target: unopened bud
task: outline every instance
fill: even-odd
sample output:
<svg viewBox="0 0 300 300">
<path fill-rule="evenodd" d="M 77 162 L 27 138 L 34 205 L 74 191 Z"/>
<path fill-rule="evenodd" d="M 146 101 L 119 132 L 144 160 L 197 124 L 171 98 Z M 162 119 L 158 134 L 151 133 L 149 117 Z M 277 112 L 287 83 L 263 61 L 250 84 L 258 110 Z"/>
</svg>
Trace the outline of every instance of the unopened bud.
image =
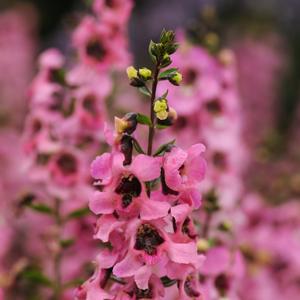
<svg viewBox="0 0 300 300">
<path fill-rule="evenodd" d="M 210 248 L 210 244 L 208 240 L 204 239 L 199 239 L 197 242 L 197 248 L 198 252 L 205 252 Z"/>
<path fill-rule="evenodd" d="M 156 113 L 156 117 L 160 120 L 164 120 L 168 118 L 168 109 L 167 100 L 165 99 L 160 99 L 156 101 L 155 100 L 154 107 L 154 112 Z"/>
<path fill-rule="evenodd" d="M 138 71 L 132 66 L 131 66 L 126 69 L 126 70 L 128 78 L 131 80 L 138 77 Z"/>
<path fill-rule="evenodd" d="M 137 124 L 137 114 L 135 113 L 128 113 L 122 118 L 115 117 L 115 131 L 119 134 L 128 133 L 126 134 L 131 134 L 136 130 Z"/>
<path fill-rule="evenodd" d="M 219 230 L 227 232 L 231 231 L 232 227 L 232 224 L 228 221 L 226 220 L 219 224 L 218 229 L 219 227 Z"/>
<path fill-rule="evenodd" d="M 152 73 L 150 69 L 146 68 L 140 68 L 138 72 L 138 74 L 142 79 L 147 80 L 151 79 Z"/>
<path fill-rule="evenodd" d="M 175 85 L 178 86 L 182 80 L 182 74 L 178 72 L 175 72 L 169 79 L 170 82 Z"/>
</svg>

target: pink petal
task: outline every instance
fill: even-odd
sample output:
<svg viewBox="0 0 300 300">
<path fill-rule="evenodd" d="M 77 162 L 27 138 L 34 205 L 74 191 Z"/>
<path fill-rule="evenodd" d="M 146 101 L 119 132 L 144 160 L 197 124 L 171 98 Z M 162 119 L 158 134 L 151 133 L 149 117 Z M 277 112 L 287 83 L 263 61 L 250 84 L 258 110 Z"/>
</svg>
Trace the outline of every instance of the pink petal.
<svg viewBox="0 0 300 300">
<path fill-rule="evenodd" d="M 134 275 L 142 265 L 142 263 L 130 252 L 128 252 L 127 256 L 120 262 L 115 265 L 113 269 L 113 274 L 119 277 L 129 277 Z"/>
<path fill-rule="evenodd" d="M 202 156 L 202 152 L 203 153 L 205 149 L 204 145 L 200 144 L 195 144 L 197 145 L 193 145 L 188 151 L 188 155 L 189 154 L 185 164 L 185 167 L 189 181 L 194 181 L 198 182 L 202 180 L 203 180 L 206 170 L 206 162 Z"/>
<path fill-rule="evenodd" d="M 102 269 L 107 269 L 112 267 L 115 263 L 118 256 L 118 253 L 114 253 L 108 250 L 109 249 L 103 249 L 105 250 L 101 250 L 99 254 L 98 254 L 96 259 L 98 263 L 98 267 L 99 267 Z"/>
<path fill-rule="evenodd" d="M 191 209 L 189 205 L 187 204 L 179 204 L 181 205 L 177 205 L 171 208 L 171 215 L 175 218 L 177 222 L 183 222 L 186 218 L 189 213 L 190 213 Z"/>
<path fill-rule="evenodd" d="M 192 264 L 197 265 L 199 261 L 197 253 L 196 245 L 194 242 L 186 243 L 174 243 L 169 241 L 168 252 L 168 254 L 171 260 L 176 263 L 188 264 Z"/>
<path fill-rule="evenodd" d="M 165 172 L 166 171 L 169 169 L 176 169 L 178 170 L 184 163 L 187 158 L 187 153 L 183 150 L 178 147 L 174 147 L 171 151 L 172 152 L 168 153 L 165 157 L 164 165 L 166 168 Z"/>
<path fill-rule="evenodd" d="M 119 227 L 124 223 L 122 222 L 117 221 L 115 217 L 111 215 L 104 215 L 99 218 L 97 222 L 97 227 L 98 229 L 94 237 L 94 238 L 102 240 L 104 242 L 108 242 L 110 233 L 114 230 Z"/>
<path fill-rule="evenodd" d="M 113 196 L 111 192 L 102 192 L 96 191 L 93 195 L 89 202 L 89 207 L 92 212 L 96 214 L 108 214 L 113 213 L 114 209 L 115 209 L 114 206 Z"/>
<path fill-rule="evenodd" d="M 146 265 L 137 270 L 134 276 L 134 278 L 138 288 L 141 289 L 148 289 L 148 283 L 152 273 L 151 267 L 150 267 Z"/>
<path fill-rule="evenodd" d="M 180 190 L 182 182 L 182 178 L 181 177 L 178 169 L 165 169 L 165 180 L 168 187 L 174 190 Z"/>
<path fill-rule="evenodd" d="M 105 153 L 100 156 L 97 156 L 95 160 L 92 162 L 91 167 L 91 173 L 92 177 L 96 179 L 103 180 L 105 184 L 110 179 L 111 175 L 111 169 L 112 155 L 109 153 Z"/>
<path fill-rule="evenodd" d="M 167 215 L 170 207 L 170 204 L 166 202 L 156 201 L 146 198 L 144 199 L 139 199 L 143 202 L 141 204 L 140 213 L 141 219 L 146 220 L 152 220 L 164 217 Z"/>
<path fill-rule="evenodd" d="M 230 261 L 230 254 L 228 250 L 224 247 L 216 247 L 209 250 L 206 255 L 206 259 L 204 262 L 201 270 L 204 274 L 215 275 L 219 274 L 223 272 L 228 268 Z"/>
<path fill-rule="evenodd" d="M 161 166 L 159 158 L 156 158 L 150 157 L 146 155 L 141 154 L 137 156 L 136 156 L 133 161 L 131 167 L 130 165 L 130 170 L 142 181 L 150 181 L 155 179 L 159 177 L 160 175 L 160 170 Z"/>
</svg>

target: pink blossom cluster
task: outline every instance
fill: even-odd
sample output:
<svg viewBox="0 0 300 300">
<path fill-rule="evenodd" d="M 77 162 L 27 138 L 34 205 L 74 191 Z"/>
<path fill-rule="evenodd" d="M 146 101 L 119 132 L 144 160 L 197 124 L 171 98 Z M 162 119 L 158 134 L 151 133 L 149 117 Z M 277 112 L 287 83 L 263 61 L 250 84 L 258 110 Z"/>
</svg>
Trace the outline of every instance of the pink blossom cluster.
<svg viewBox="0 0 300 300">
<path fill-rule="evenodd" d="M 190 43 L 182 32 L 178 32 L 179 49 L 170 39 L 170 32 L 164 32 L 160 43 L 150 43 L 149 53 L 157 69 L 129 67 L 127 71 L 130 83 L 151 99 L 151 116 L 142 115 L 149 109 L 125 85 L 121 76 L 114 76 L 129 64 L 131 57 L 128 51 L 127 26 L 133 4 L 132 0 L 93 0 L 91 15 L 84 16 L 71 36 L 76 56 L 67 59 L 58 49 L 48 49 L 38 58 L 39 70 L 29 89 L 29 112 L 26 120 L 21 149 L 20 140 L 14 131 L 6 129 L 0 138 L 0 195 L 3 200 L 0 204 L 1 245 L 0 250 L 0 299 L 25 299 L 32 290 L 35 298 L 61 300 L 107 300 L 153 299 L 176 300 L 269 300 L 286 299 L 297 300 L 299 296 L 300 262 L 299 205 L 295 200 L 275 207 L 264 203 L 271 199 L 264 200 L 247 185 L 248 173 L 259 174 L 250 156 L 262 138 L 258 131 L 273 122 L 273 107 L 270 101 L 253 109 L 249 94 L 258 103 L 263 98 L 274 99 L 274 91 L 271 86 L 273 71 L 279 68 L 278 56 L 266 56 L 264 46 L 245 40 L 246 47 L 236 48 L 237 57 L 228 49 L 213 54 L 204 48 Z M 0 76 L 0 89 L 14 105 L 20 101 L 29 75 L 33 44 L 24 37 L 28 33 L 15 14 L 4 14 L 0 19 L 0 64 L 17 76 L 14 90 L 5 81 L 14 76 Z M 115 130 L 111 131 L 110 116 L 127 110 L 131 106 L 133 112 L 115 120 Z M 285 181 L 299 194 L 299 177 L 296 173 Z M 8 46 L 18 49 L 20 44 L 24 46 L 23 57 L 13 63 L 14 52 Z M 255 63 L 265 68 L 252 82 L 251 72 Z M 23 286 L 23 277 L 34 279 L 28 286 Z M 6 39 L 7 28 L 11 32 L 9 44 Z M 238 81 L 241 81 L 242 95 L 238 89 Z M 169 52 L 161 52 L 165 43 Z M 281 182 L 268 183 L 270 188 Z M 88 215 L 89 208 L 97 216 Z M 89 262 L 95 257 L 94 266 Z M 283 170 L 291 170 L 284 165 Z"/>
<path fill-rule="evenodd" d="M 299 223 L 299 217 L 300 207 L 298 201 L 290 201 L 275 207 L 271 207 L 265 204 L 260 196 L 256 194 L 250 194 L 245 198 L 241 208 L 245 212 L 245 217 L 239 229 L 237 237 L 242 252 L 246 262 L 247 269 L 246 275 L 240 283 L 239 289 L 241 299 L 294 299 L 298 299 L 299 295 L 299 280 L 300 276 L 299 267 L 299 254 L 300 246 Z"/>
<path fill-rule="evenodd" d="M 102 242 L 102 247 L 96 259 L 97 266 L 94 275 L 79 288 L 77 298 L 82 299 L 187 299 L 191 298 L 203 299 L 199 287 L 198 271 L 205 257 L 197 252 L 197 236 L 191 213 L 201 205 L 200 184 L 204 177 L 206 165 L 203 155 L 205 148 L 203 144 L 195 144 L 186 150 L 181 149 L 173 144 L 164 145 L 152 156 L 153 123 L 159 124 L 160 118 L 166 119 L 168 114 L 172 114 L 172 108 L 168 106 L 164 95 L 160 97 L 155 95 L 159 71 L 170 64 L 169 55 L 176 51 L 176 45 L 172 44 L 174 36 L 172 32 L 163 32 L 160 43 L 150 45 L 156 61 L 156 68 L 152 77 L 150 69 L 142 68 L 138 71 L 131 67 L 126 70 L 133 86 L 142 86 L 147 90 L 146 80 L 153 80 L 152 91 L 148 90 L 151 97 L 151 121 L 140 121 L 141 115 L 137 113 L 128 113 L 123 119 L 116 118 L 115 123 L 116 130 L 114 134 L 107 134 L 108 140 L 112 147 L 112 151 L 97 157 L 91 165 L 91 172 L 97 188 L 90 200 L 90 209 L 99 217 L 96 225 L 95 238 Z M 147 156 L 140 147 L 137 155 L 133 155 L 132 143 L 137 143 L 135 132 L 138 123 L 149 125 L 148 152 Z M 159 115 L 160 110 L 167 114 Z M 142 120 L 148 120 L 145 115 Z"/>
<path fill-rule="evenodd" d="M 173 63 L 182 71 L 184 84 L 177 89 L 173 87 L 169 87 L 170 102 L 177 112 L 178 118 L 168 134 L 176 137 L 177 142 L 181 145 L 189 145 L 196 141 L 202 141 L 207 147 L 206 157 L 210 164 L 203 189 L 205 193 L 213 188 L 218 195 L 221 206 L 225 209 L 229 209 L 234 206 L 242 191 L 241 175 L 246 163 L 242 164 L 240 162 L 246 159 L 244 147 L 241 138 L 241 112 L 240 101 L 237 84 L 237 78 L 234 54 L 230 50 L 224 49 L 216 56 L 209 53 L 205 48 L 190 44 L 181 32 L 178 38 L 182 45 L 178 52 L 174 56 Z"/>
<path fill-rule="evenodd" d="M 204 149 L 203 144 L 197 144 L 185 151 L 176 147 L 162 157 L 156 158 L 140 154 L 134 157 L 130 165 L 123 166 L 124 156 L 117 147 L 110 153 L 105 153 L 97 157 L 92 164 L 92 174 L 101 186 L 101 191 L 95 191 L 90 203 L 90 208 L 94 213 L 99 215 L 95 234 L 95 238 L 101 240 L 104 245 L 109 243 L 109 248 L 104 246 L 97 258 L 97 269 L 93 277 L 81 287 L 79 299 L 138 299 L 142 298 L 170 299 L 169 293 L 177 294 L 180 299 L 187 299 L 191 296 L 199 298 L 200 293 L 193 289 L 193 284 L 197 282 L 197 271 L 203 259 L 202 255 L 197 254 L 195 230 L 190 215 L 192 209 L 200 207 L 198 185 L 203 178 L 205 170 L 205 163 L 202 156 Z M 163 172 L 165 174 L 159 187 L 148 196 L 146 190 L 146 183 L 161 177 Z M 165 278 L 176 280 L 178 284 L 165 291 L 161 281 Z M 110 273 L 118 279 L 106 291 L 107 281 Z"/>
<path fill-rule="evenodd" d="M 22 158 L 19 163 L 20 177 L 25 178 L 17 188 L 14 196 L 19 198 L 17 214 L 22 213 L 18 221 L 14 221 L 17 226 L 14 238 L 24 235 L 29 237 L 19 250 L 19 257 L 28 258 L 25 269 L 30 268 L 37 263 L 44 273 L 39 275 L 54 281 L 55 299 L 73 299 L 72 287 L 77 282 L 71 283 L 76 279 L 84 278 L 89 269 L 88 264 L 89 258 L 94 256 L 96 245 L 92 240 L 92 225 L 95 219 L 91 216 L 87 216 L 87 200 L 92 193 L 91 180 L 88 167 L 92 159 L 103 146 L 103 129 L 107 117 L 105 101 L 112 91 L 113 83 L 109 72 L 117 70 L 111 65 L 120 66 L 128 62 L 129 57 L 127 49 L 126 24 L 132 5 L 131 1 L 119 1 L 115 3 L 107 4 L 103 1 L 96 1 L 94 5 L 94 17 L 83 19 L 74 32 L 73 38 L 79 60 L 68 68 L 69 63 L 58 49 L 48 49 L 39 57 L 39 71 L 29 88 L 29 113 L 26 119 L 23 140 L 25 155 L 17 156 Z M 114 44 L 104 49 L 99 45 L 113 42 Z M 124 18 L 125 7 L 127 11 L 127 18 L 119 19 L 120 11 Z M 51 292 L 46 290 L 44 295 L 51 296 Z M 108 22 L 113 15 L 116 22 Z M 87 20 L 93 20 L 87 29 Z M 28 207 L 32 209 L 24 212 L 24 207 Z M 91 41 L 95 45 L 90 48 Z M 57 289 L 57 279 L 60 285 Z M 104 29 L 105 35 L 100 34 Z"/>
</svg>

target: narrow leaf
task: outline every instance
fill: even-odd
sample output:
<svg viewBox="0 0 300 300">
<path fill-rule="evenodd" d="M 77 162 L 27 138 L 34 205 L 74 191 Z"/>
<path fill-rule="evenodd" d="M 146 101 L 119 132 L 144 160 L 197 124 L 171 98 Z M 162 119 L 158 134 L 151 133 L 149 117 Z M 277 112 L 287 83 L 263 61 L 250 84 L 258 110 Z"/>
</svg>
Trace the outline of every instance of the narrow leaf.
<svg viewBox="0 0 300 300">
<path fill-rule="evenodd" d="M 85 207 L 75 210 L 68 215 L 67 218 L 69 219 L 73 219 L 80 218 L 87 215 L 90 212 L 88 207 Z"/>
<path fill-rule="evenodd" d="M 155 64 L 156 62 L 156 58 L 154 54 L 154 50 L 153 52 L 155 44 L 152 40 L 151 40 L 149 44 L 148 51 L 149 55 L 150 55 L 151 59 Z"/>
<path fill-rule="evenodd" d="M 148 97 L 151 97 L 151 93 L 148 89 L 147 87 L 143 86 L 144 87 L 139 87 L 138 90 L 144 95 Z"/>
<path fill-rule="evenodd" d="M 173 140 L 160 146 L 156 151 L 154 154 L 154 156 L 158 156 L 163 154 L 168 150 L 174 145 L 176 140 L 174 138 Z"/>
<path fill-rule="evenodd" d="M 40 203 L 32 203 L 28 205 L 28 207 L 35 211 L 40 212 L 38 213 L 48 214 L 52 214 L 53 212 L 52 208 L 44 204 Z"/>
<path fill-rule="evenodd" d="M 135 138 L 132 138 L 133 145 L 135 150 L 139 153 L 141 154 L 145 154 L 145 152 L 142 148 L 138 142 Z"/>
<path fill-rule="evenodd" d="M 156 124 L 155 128 L 158 129 L 163 130 L 161 129 L 165 129 L 169 127 L 170 127 L 170 125 L 166 125 Z"/>
<path fill-rule="evenodd" d="M 138 114 L 137 117 L 137 122 L 140 124 L 151 126 L 152 126 L 152 123 L 149 117 L 145 115 L 141 114 Z"/>
<path fill-rule="evenodd" d="M 178 68 L 171 68 L 164 71 L 165 72 L 160 73 L 159 78 L 161 80 L 166 79 L 172 74 L 178 71 Z"/>
<path fill-rule="evenodd" d="M 175 279 L 171 279 L 166 276 L 162 277 L 160 279 L 162 283 L 164 286 L 165 287 L 169 287 L 177 283 L 177 280 Z"/>
<path fill-rule="evenodd" d="M 75 243 L 75 240 L 73 239 L 63 239 L 65 240 L 61 240 L 60 243 L 61 247 L 66 248 L 70 247 L 71 246 Z"/>
<path fill-rule="evenodd" d="M 27 269 L 29 270 L 25 270 L 22 274 L 22 277 L 33 282 L 40 284 L 40 285 L 51 286 L 52 284 L 51 280 L 39 270 L 37 269 Z"/>
</svg>

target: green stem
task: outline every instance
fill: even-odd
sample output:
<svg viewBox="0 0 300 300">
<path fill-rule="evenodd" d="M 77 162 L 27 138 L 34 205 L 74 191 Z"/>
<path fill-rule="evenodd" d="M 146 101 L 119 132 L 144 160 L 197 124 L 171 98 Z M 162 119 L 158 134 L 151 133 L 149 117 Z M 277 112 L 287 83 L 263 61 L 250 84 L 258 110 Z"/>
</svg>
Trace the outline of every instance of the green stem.
<svg viewBox="0 0 300 300">
<path fill-rule="evenodd" d="M 155 114 L 153 109 L 156 96 L 156 91 L 158 82 L 159 68 L 159 62 L 158 62 L 155 67 L 152 88 L 151 97 L 150 110 L 151 126 L 149 126 L 148 141 L 148 146 L 147 155 L 151 156 L 152 154 L 153 140 L 155 132 Z"/>
</svg>

